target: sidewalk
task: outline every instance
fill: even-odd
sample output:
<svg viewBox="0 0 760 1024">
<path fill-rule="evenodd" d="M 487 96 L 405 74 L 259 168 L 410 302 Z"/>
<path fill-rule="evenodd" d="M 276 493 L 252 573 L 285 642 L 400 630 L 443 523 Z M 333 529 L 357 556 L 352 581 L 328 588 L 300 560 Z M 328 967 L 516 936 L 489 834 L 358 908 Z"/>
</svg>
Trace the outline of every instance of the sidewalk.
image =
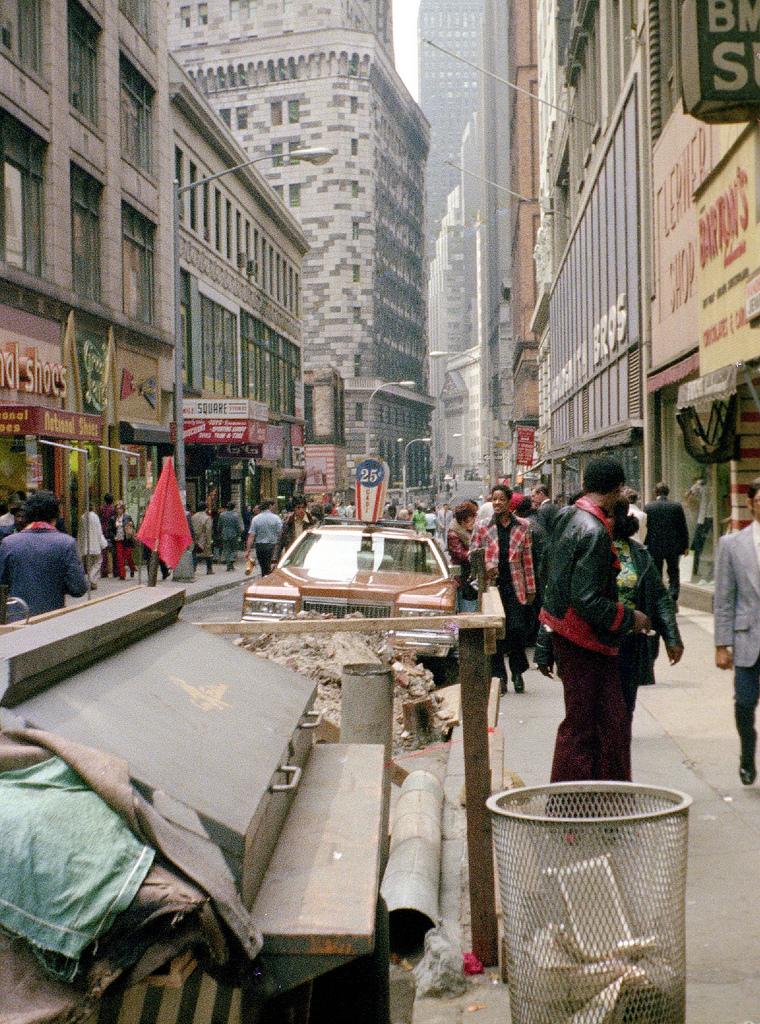
<svg viewBox="0 0 760 1024">
<path fill-rule="evenodd" d="M 662 653 L 656 666 L 657 685 L 640 689 L 634 721 L 633 781 L 682 791 L 694 798 L 689 814 L 689 845 L 686 908 L 687 942 L 687 1024 L 735 1024 L 760 1020 L 760 842 L 760 786 L 742 787 L 738 777 L 738 742 L 733 721 L 732 674 L 714 669 L 713 616 L 691 609 L 678 615 L 686 650 L 681 663 L 671 669 Z M 564 715 L 561 684 L 532 670 L 526 674 L 526 692 L 520 696 L 511 691 L 501 698 L 499 726 L 504 736 L 504 766 L 521 777 L 527 786 L 548 783 L 557 726 Z M 444 845 L 440 909 L 449 934 L 465 953 L 471 948 L 466 853 L 466 816 L 459 802 L 463 773 L 461 728 L 453 736 L 445 782 Z M 510 1024 L 508 992 L 495 970 L 487 970 L 485 976 L 475 981 L 466 995 L 457 999 L 418 999 L 414 1006 L 413 1024 L 452 1024 L 463 1019 L 483 1024 Z"/>
<path fill-rule="evenodd" d="M 215 563 L 211 575 L 206 573 L 205 563 L 200 564 L 193 580 L 188 581 L 180 580 L 175 581 L 171 575 L 163 582 L 159 571 L 156 587 L 182 587 L 186 592 L 185 604 L 187 604 L 260 577 L 260 571 L 257 564 L 251 576 L 246 576 L 244 570 L 245 562 L 242 550 L 238 555 L 234 570 L 228 572 L 224 563 Z M 122 591 L 141 585 L 147 585 L 147 565 L 142 565 L 133 579 L 129 576 L 123 581 L 117 577 L 97 578 L 97 589 L 92 591 L 90 600 L 94 601 L 115 595 Z M 78 598 L 66 597 L 66 607 L 73 607 L 87 602 L 88 595 Z"/>
</svg>

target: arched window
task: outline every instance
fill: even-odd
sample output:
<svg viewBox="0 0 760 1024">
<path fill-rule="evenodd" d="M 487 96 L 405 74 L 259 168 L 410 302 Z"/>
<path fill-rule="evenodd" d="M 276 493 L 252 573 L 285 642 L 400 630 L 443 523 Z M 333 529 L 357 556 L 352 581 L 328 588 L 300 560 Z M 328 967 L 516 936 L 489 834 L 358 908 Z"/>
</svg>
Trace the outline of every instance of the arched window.
<svg viewBox="0 0 760 1024">
<path fill-rule="evenodd" d="M 239 64 L 237 70 L 237 77 L 239 86 L 247 86 L 247 81 L 246 71 L 243 64 Z"/>
<path fill-rule="evenodd" d="M 218 91 L 223 91 L 227 89 L 227 85 L 226 76 L 223 68 L 219 67 L 217 70 L 216 82 Z"/>
</svg>

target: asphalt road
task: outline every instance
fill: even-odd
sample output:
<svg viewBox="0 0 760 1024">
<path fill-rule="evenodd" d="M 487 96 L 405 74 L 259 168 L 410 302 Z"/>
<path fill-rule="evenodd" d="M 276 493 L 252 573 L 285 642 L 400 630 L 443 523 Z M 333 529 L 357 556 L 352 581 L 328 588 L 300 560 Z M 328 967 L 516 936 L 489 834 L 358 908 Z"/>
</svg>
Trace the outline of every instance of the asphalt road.
<svg viewBox="0 0 760 1024">
<path fill-rule="evenodd" d="M 243 595 L 247 581 L 235 587 L 194 601 L 183 610 L 183 618 L 193 622 L 212 621 L 237 621 L 241 618 Z"/>
</svg>

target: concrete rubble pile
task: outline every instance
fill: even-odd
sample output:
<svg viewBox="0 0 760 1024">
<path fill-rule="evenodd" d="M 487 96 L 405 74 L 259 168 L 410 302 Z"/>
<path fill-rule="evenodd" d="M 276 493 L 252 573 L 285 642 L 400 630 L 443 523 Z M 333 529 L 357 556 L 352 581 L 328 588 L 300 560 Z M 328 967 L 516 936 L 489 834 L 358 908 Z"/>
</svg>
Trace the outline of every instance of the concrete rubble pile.
<svg viewBox="0 0 760 1024">
<path fill-rule="evenodd" d="M 314 712 L 322 712 L 324 719 L 339 729 L 341 720 L 341 683 L 344 665 L 375 664 L 391 665 L 394 681 L 394 713 L 393 742 L 394 754 L 429 746 L 447 739 L 452 726 L 436 693 L 432 673 L 422 665 L 407 651 L 394 650 L 391 635 L 374 631 L 365 633 L 302 634 L 277 637 L 276 633 L 239 638 L 236 643 L 255 654 L 283 665 L 314 680 L 318 685 L 318 694 L 314 706 Z M 296 618 L 331 619 L 329 615 L 314 613 L 300 613 Z M 410 708 L 419 713 L 410 716 Z M 360 614 L 350 618 L 363 618 Z"/>
</svg>

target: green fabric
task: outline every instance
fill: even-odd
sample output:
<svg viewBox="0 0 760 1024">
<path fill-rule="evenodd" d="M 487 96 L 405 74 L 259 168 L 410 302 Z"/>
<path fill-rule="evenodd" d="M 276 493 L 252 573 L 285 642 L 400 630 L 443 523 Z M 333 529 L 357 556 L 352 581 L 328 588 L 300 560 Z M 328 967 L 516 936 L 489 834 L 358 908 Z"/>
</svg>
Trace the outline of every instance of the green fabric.
<svg viewBox="0 0 760 1024">
<path fill-rule="evenodd" d="M 110 927 L 116 916 L 131 903 L 153 862 L 154 851 L 140 842 L 111 808 L 60 758 L 55 756 L 38 765 L 0 774 L 0 860 L 2 875 L 0 894 L 0 925 L 8 931 L 27 938 L 48 970 L 63 980 L 73 980 L 83 950 Z"/>
</svg>

